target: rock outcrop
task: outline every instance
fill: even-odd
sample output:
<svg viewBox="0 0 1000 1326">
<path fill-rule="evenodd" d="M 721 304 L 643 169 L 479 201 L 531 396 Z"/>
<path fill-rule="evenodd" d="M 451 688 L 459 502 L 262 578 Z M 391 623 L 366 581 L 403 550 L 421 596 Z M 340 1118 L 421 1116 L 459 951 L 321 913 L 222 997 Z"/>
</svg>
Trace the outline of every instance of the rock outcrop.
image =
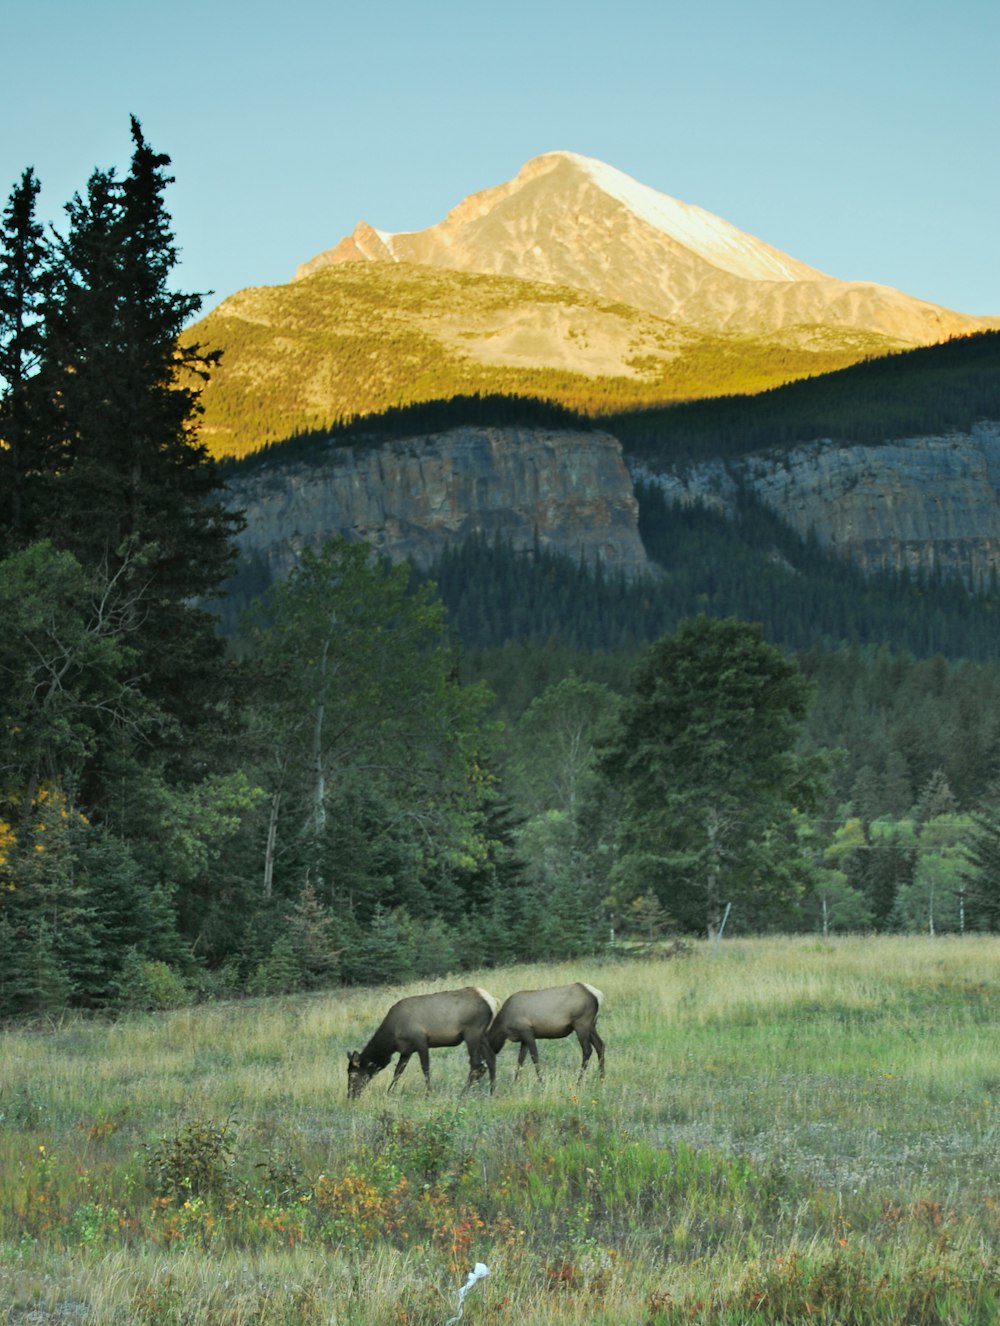
<svg viewBox="0 0 1000 1326">
<path fill-rule="evenodd" d="M 803 536 L 813 532 L 821 545 L 859 565 L 867 574 L 884 569 L 955 577 L 974 590 L 989 584 L 991 575 L 1000 571 L 1000 422 L 982 422 L 966 433 L 892 440 L 878 446 L 845 445 L 821 439 L 781 453 L 762 452 L 725 465 L 719 460 L 678 472 L 633 467 L 634 478 L 657 482 L 674 501 L 699 501 L 727 512 L 734 507 L 741 482 Z"/>
<path fill-rule="evenodd" d="M 285 577 L 304 547 L 317 547 L 334 534 L 369 542 L 376 551 L 395 560 L 407 558 L 424 567 L 443 549 L 476 534 L 510 540 L 516 549 L 538 545 L 633 577 L 648 567 L 638 530 L 636 499 L 618 440 L 599 430 L 572 432 L 536 428 L 467 426 L 428 436 L 383 442 L 378 445 L 331 446 L 320 458 L 278 460 L 238 473 L 228 484 L 230 504 L 246 511 L 247 527 L 240 537 L 241 551 L 265 562 L 272 577 Z"/>
<path fill-rule="evenodd" d="M 1000 422 L 983 422 L 966 433 L 892 440 L 876 447 L 817 440 L 786 451 L 760 452 L 731 462 L 718 460 L 677 471 L 625 464 L 619 442 L 604 431 L 565 431 L 535 427 L 460 427 L 436 434 L 366 445 L 334 446 L 309 459 L 279 458 L 238 472 L 228 485 L 231 505 L 245 509 L 248 527 L 240 537 L 241 552 L 265 563 L 270 577 L 287 576 L 304 547 L 318 547 L 333 534 L 366 541 L 380 554 L 426 566 L 448 545 L 456 546 L 473 534 L 510 541 L 516 549 L 540 546 L 633 577 L 650 569 L 639 535 L 633 481 L 656 482 L 674 502 L 701 502 L 730 514 L 745 487 L 802 535 L 814 534 L 820 545 L 869 572 L 901 570 L 958 579 L 974 590 L 986 587 L 1000 571 Z"/>
</svg>

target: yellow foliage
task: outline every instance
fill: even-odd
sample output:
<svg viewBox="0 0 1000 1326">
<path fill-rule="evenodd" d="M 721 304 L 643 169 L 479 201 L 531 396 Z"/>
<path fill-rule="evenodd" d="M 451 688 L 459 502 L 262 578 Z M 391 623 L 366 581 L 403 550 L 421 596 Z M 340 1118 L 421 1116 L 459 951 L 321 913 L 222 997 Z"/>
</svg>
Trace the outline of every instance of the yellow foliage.
<svg viewBox="0 0 1000 1326">
<path fill-rule="evenodd" d="M 55 784 L 43 784 L 36 790 L 32 804 L 32 816 L 20 844 L 36 858 L 42 858 L 53 845 L 53 838 L 74 823 L 85 827 L 89 822 L 85 816 L 71 808 L 64 790 Z M 18 833 L 10 822 L 0 818 L 0 873 L 12 866 L 19 844 Z M 15 891 L 16 884 L 9 877 L 0 879 L 0 884 L 9 891 Z"/>
</svg>

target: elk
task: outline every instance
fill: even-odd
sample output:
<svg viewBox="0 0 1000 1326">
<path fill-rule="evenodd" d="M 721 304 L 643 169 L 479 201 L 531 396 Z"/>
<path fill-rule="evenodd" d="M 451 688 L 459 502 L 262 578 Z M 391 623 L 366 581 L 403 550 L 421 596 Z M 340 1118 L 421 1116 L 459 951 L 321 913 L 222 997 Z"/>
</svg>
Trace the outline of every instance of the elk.
<svg viewBox="0 0 1000 1326">
<path fill-rule="evenodd" d="M 605 1072 L 605 1046 L 595 1027 L 603 996 L 601 991 L 588 984 L 577 982 L 566 986 L 518 992 L 508 997 L 494 1019 L 488 1034 L 488 1041 L 495 1056 L 507 1040 L 520 1042 L 520 1046 L 515 1079 L 530 1053 L 539 1082 L 541 1077 L 536 1043 L 537 1039 L 555 1039 L 564 1037 L 575 1031 L 581 1047 L 582 1061 L 578 1082 L 587 1066 L 593 1050 L 597 1050 L 601 1080 Z"/>
<path fill-rule="evenodd" d="M 371 1079 L 386 1066 L 398 1050 L 399 1057 L 388 1090 L 393 1090 L 413 1053 L 418 1054 L 428 1093 L 430 1089 L 429 1049 L 459 1045 L 464 1041 L 468 1049 L 470 1069 L 464 1092 L 488 1070 L 491 1095 L 495 1085 L 495 1055 L 485 1034 L 498 1009 L 498 1001 L 484 989 L 469 986 L 462 989 L 405 997 L 393 1005 L 363 1050 L 348 1052 L 348 1099 L 358 1097 Z"/>
</svg>

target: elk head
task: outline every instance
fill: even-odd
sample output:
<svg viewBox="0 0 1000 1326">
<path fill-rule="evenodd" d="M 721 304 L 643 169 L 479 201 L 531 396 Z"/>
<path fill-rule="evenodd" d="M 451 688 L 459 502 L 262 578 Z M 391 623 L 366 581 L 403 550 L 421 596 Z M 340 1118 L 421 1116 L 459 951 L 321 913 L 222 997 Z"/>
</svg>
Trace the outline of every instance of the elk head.
<svg viewBox="0 0 1000 1326">
<path fill-rule="evenodd" d="M 348 1052 L 348 1080 L 347 1095 L 349 1100 L 359 1097 L 372 1078 L 380 1069 L 370 1061 L 364 1061 L 360 1051 Z"/>
</svg>

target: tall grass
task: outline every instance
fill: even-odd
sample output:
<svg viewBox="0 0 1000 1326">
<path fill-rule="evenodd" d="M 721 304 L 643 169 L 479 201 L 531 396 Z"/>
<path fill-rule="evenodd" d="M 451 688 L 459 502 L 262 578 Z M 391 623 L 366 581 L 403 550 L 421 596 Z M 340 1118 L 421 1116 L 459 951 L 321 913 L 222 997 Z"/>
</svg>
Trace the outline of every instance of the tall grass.
<svg viewBox="0 0 1000 1326">
<path fill-rule="evenodd" d="M 415 1062 L 387 1097 L 388 1071 L 348 1107 L 345 1053 L 364 1044 L 393 999 L 428 985 L 217 1005 L 105 1023 L 78 1020 L 7 1030 L 0 1043 L 0 1321 L 181 1324 L 442 1323 L 455 1313 L 458 1289 L 476 1260 L 491 1268 L 466 1300 L 463 1320 L 519 1323 L 632 1322 L 663 1326 L 684 1322 L 988 1323 L 1000 1317 L 999 1062 L 1000 940 L 966 939 L 739 940 L 665 961 L 622 961 L 488 971 L 469 978 L 497 994 L 583 977 L 606 991 L 599 1025 L 608 1046 L 608 1078 L 602 1085 L 593 1066 L 579 1084 L 576 1040 L 540 1043 L 543 1083 L 528 1068 L 514 1084 L 515 1048 L 499 1055 L 497 1095 L 460 1092 L 468 1072 L 462 1049 L 433 1052 L 429 1097 Z"/>
</svg>

